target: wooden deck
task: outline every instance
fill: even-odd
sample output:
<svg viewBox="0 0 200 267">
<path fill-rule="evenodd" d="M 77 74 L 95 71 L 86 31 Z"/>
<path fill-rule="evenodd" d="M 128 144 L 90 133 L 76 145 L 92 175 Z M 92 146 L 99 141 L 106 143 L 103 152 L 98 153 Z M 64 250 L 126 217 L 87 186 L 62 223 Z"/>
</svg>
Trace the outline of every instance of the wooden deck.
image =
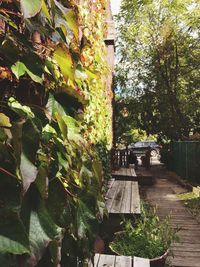
<svg viewBox="0 0 200 267">
<path fill-rule="evenodd" d="M 95 254 L 94 261 L 94 267 L 150 267 L 150 264 L 149 259 L 140 258 L 138 257 L 124 256 L 120 256 L 101 254 Z M 92 265 L 90 266 L 92 267 Z"/>
<path fill-rule="evenodd" d="M 106 195 L 106 206 L 109 214 L 140 214 L 140 199 L 139 194 L 138 183 L 134 181 L 126 181 L 114 180 L 110 185 L 110 187 Z"/>
</svg>

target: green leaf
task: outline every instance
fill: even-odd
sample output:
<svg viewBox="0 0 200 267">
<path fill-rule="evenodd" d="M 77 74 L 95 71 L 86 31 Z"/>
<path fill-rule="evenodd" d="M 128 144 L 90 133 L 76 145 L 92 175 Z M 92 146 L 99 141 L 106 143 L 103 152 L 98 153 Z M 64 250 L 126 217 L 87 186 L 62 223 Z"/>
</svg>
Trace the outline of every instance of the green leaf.
<svg viewBox="0 0 200 267">
<path fill-rule="evenodd" d="M 14 111 L 19 115 L 24 117 L 33 118 L 36 116 L 34 114 L 28 106 L 22 105 L 15 99 L 12 97 L 10 97 L 8 103 L 8 104 L 11 108 Z"/>
<path fill-rule="evenodd" d="M 1 254 L 0 252 L 0 266 L 6 267 L 17 266 L 17 262 L 16 262 L 14 258 L 13 260 L 13 256 L 7 253 L 8 254 Z"/>
<path fill-rule="evenodd" d="M 39 147 L 41 133 L 41 129 L 40 125 L 36 122 L 40 121 L 36 119 L 38 118 L 33 119 L 29 119 L 23 124 L 22 135 L 22 145 L 23 151 L 26 155 L 29 160 L 33 163 L 35 162 L 36 158 L 36 153 Z M 37 126 L 36 124 L 37 123 Z"/>
<path fill-rule="evenodd" d="M 66 158 L 63 158 L 62 154 L 59 152 L 57 152 L 58 159 L 60 166 L 64 168 L 66 172 L 67 171 L 69 170 L 69 164 Z"/>
<path fill-rule="evenodd" d="M 68 26 L 74 34 L 75 37 L 78 42 L 79 35 L 79 31 L 77 18 L 76 14 L 72 9 L 66 8 L 60 3 L 57 1 L 55 1 L 56 6 L 59 8 L 63 15 L 66 21 Z M 64 22 L 63 24 L 65 24 Z"/>
<path fill-rule="evenodd" d="M 51 20 L 51 19 L 48 8 L 44 0 L 42 0 L 42 10 L 45 15 L 50 22 Z"/>
<path fill-rule="evenodd" d="M 77 41 L 79 37 L 79 32 L 77 19 L 76 14 L 73 10 L 70 10 L 70 12 L 69 10 L 65 16 L 67 23 L 72 31 L 73 31 L 74 35 Z"/>
<path fill-rule="evenodd" d="M 73 118 L 69 116 L 65 115 L 63 118 L 63 120 L 67 126 L 68 131 L 67 132 L 67 136 L 69 140 L 72 140 L 77 142 L 81 140 L 83 141 L 83 139 L 81 135 L 80 134 L 80 126 L 78 122 L 78 121 Z"/>
<path fill-rule="evenodd" d="M 63 236 L 63 229 L 56 225 L 49 213 L 44 203 L 40 197 L 38 197 L 37 192 L 31 189 L 28 193 L 26 200 L 24 204 L 22 216 L 26 221 L 26 226 L 28 231 L 28 235 L 30 242 L 31 253 L 31 257 L 27 261 L 28 266 L 35 266 L 42 257 L 46 249 L 51 241 L 58 241 L 62 240 Z M 32 202 L 34 198 L 35 202 Z"/>
<path fill-rule="evenodd" d="M 78 207 L 77 208 L 77 221 L 78 233 L 79 237 L 83 238 L 83 237 L 87 236 L 87 233 L 91 231 L 91 221 L 95 220 L 95 216 L 94 215 L 85 204 L 85 203 L 78 199 L 77 202 Z"/>
<path fill-rule="evenodd" d="M 23 152 L 22 152 L 21 156 L 21 160 L 20 169 L 23 180 L 23 188 L 24 194 L 27 191 L 31 183 L 35 181 L 38 171 L 37 169 L 31 162 Z"/>
<path fill-rule="evenodd" d="M 1 113 L 0 114 L 0 126 L 5 127 L 9 127 L 13 126 L 11 125 L 9 117 L 8 118 L 5 114 Z"/>
<path fill-rule="evenodd" d="M 90 179 L 91 177 L 92 179 L 93 175 L 92 173 L 86 166 L 82 165 L 80 172 L 81 179 L 84 180 L 88 181 L 89 183 Z"/>
<path fill-rule="evenodd" d="M 74 81 L 74 75 L 75 69 L 74 71 L 73 61 L 72 59 L 69 51 L 64 45 L 60 44 L 56 47 L 54 54 L 54 58 L 58 64 L 60 68 L 64 78 L 66 79 L 64 80 L 72 79 L 70 80 Z"/>
<path fill-rule="evenodd" d="M 23 62 L 18 61 L 13 65 L 12 65 L 11 69 L 13 73 L 14 73 L 17 78 L 18 79 L 26 73 L 28 74 L 33 81 L 40 83 L 42 83 L 43 79 L 39 76 L 35 74 L 29 69 L 26 66 Z"/>
<path fill-rule="evenodd" d="M 49 184 L 49 196 L 47 200 L 48 209 L 53 219 L 57 224 L 62 226 L 65 227 L 71 223 L 73 219 L 73 215 L 71 205 L 72 200 L 70 198 L 67 194 L 64 187 L 62 183 L 59 179 L 53 179 Z"/>
<path fill-rule="evenodd" d="M 101 184 L 103 179 L 102 175 L 103 177 L 103 173 L 102 164 L 99 160 L 93 160 L 92 162 L 92 166 L 94 174 L 99 184 Z"/>
<path fill-rule="evenodd" d="M 12 71 L 15 75 L 18 80 L 22 75 L 23 75 L 25 74 L 27 69 L 25 65 L 21 62 L 17 61 L 14 65 L 12 65 L 11 69 Z"/>
<path fill-rule="evenodd" d="M 66 113 L 62 106 L 60 105 L 53 95 L 54 94 L 49 94 L 48 103 L 47 101 L 46 109 L 46 113 L 47 117 L 49 117 L 50 121 L 52 116 L 55 117 L 56 112 L 57 112 L 62 116 L 66 115 Z"/>
<path fill-rule="evenodd" d="M 62 117 L 61 117 L 59 113 L 56 113 L 55 116 L 57 120 L 60 130 L 64 138 L 68 139 L 68 129 L 66 124 Z"/>
<path fill-rule="evenodd" d="M 34 16 L 38 13 L 39 13 L 40 10 L 42 5 L 42 1 L 40 0 L 22 0 L 20 1 L 21 7 L 21 8 L 23 15 L 25 19 L 30 18 Z"/>
<path fill-rule="evenodd" d="M 10 168 L 9 169 L 7 165 L 6 167 L 4 163 L 1 159 L 1 170 L 3 167 L 4 171 L 5 172 L 0 171 L 0 201 L 1 205 L 0 214 L 0 218 L 2 218 L 6 215 L 9 214 L 14 214 L 14 215 L 20 212 L 21 196 L 21 181 L 17 179 Z M 10 158 L 9 157 L 6 150 L 6 146 L 4 146 L 0 145 L 0 153 L 1 157 L 3 156 L 6 160 L 7 162 L 14 159 Z M 15 164 L 12 163 L 12 160 L 11 162 L 14 166 Z M 1 151 L 4 150 L 3 152 Z"/>
<path fill-rule="evenodd" d="M 20 121 L 19 123 L 13 123 L 11 130 L 12 136 L 12 141 L 14 152 L 14 156 L 19 167 L 21 160 L 22 143 L 21 141 L 22 139 L 22 129 L 23 125 Z"/>
<path fill-rule="evenodd" d="M 3 253 L 9 253 L 16 254 L 20 255 L 26 253 L 30 253 L 29 243 L 27 235 L 25 232 L 25 229 L 21 221 L 17 216 L 18 215 L 12 215 L 10 216 L 5 218 L 2 216 L 0 220 L 0 252 Z"/>
<path fill-rule="evenodd" d="M 37 177 L 36 178 L 35 183 L 42 198 L 45 199 L 48 197 L 48 181 L 47 172 L 46 168 L 41 166 L 38 171 Z"/>
<path fill-rule="evenodd" d="M 6 141 L 8 137 L 5 131 L 4 130 L 6 129 L 0 128 L 0 142 L 2 142 Z"/>
</svg>

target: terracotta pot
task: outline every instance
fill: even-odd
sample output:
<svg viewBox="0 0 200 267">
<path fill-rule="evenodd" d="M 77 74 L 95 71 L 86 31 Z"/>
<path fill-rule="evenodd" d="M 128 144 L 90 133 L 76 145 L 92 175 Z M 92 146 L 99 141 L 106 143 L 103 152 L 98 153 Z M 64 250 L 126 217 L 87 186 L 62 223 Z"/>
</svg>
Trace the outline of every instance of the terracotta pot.
<svg viewBox="0 0 200 267">
<path fill-rule="evenodd" d="M 169 253 L 168 249 L 162 256 L 151 259 L 150 260 L 150 267 L 163 267 L 165 266 L 165 262 L 167 257 Z"/>
</svg>

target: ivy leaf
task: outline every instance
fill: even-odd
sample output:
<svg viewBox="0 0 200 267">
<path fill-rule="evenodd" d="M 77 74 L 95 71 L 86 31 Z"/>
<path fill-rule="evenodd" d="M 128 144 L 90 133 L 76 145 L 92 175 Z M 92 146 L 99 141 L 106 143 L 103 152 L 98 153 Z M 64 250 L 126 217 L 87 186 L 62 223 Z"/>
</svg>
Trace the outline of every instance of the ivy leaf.
<svg viewBox="0 0 200 267">
<path fill-rule="evenodd" d="M 6 141 L 8 137 L 5 131 L 5 129 L 0 128 L 0 142 L 2 142 Z"/>
<path fill-rule="evenodd" d="M 66 225 L 70 225 L 71 221 L 73 220 L 73 216 L 71 204 L 72 202 L 66 192 L 62 182 L 58 179 L 53 179 L 49 184 L 49 195 L 47 201 L 48 209 L 50 214 L 55 222 L 59 225 L 66 227 Z"/>
<path fill-rule="evenodd" d="M 103 179 L 103 174 L 102 163 L 98 160 L 93 160 L 92 163 L 93 172 L 95 176 L 97 181 L 98 181 L 99 184 L 101 184 Z"/>
<path fill-rule="evenodd" d="M 17 266 L 16 260 L 12 258 L 14 257 L 13 256 L 9 254 L 1 254 L 0 252 L 0 266 L 7 267 L 13 266 Z"/>
<path fill-rule="evenodd" d="M 9 117 L 8 118 L 5 114 L 1 113 L 0 114 L 0 126 L 3 127 L 9 127 L 13 126 L 11 125 Z"/>
<path fill-rule="evenodd" d="M 41 0 L 20 0 L 21 8 L 23 15 L 25 19 L 30 18 L 36 15 L 41 10 L 42 2 Z"/>
<path fill-rule="evenodd" d="M 45 199 L 48 197 L 48 181 L 47 172 L 46 168 L 41 166 L 38 171 L 37 177 L 36 178 L 35 183 L 42 198 Z"/>
<path fill-rule="evenodd" d="M 76 14 L 73 10 L 70 10 L 70 12 L 69 10 L 65 16 L 67 23 L 70 28 L 73 32 L 76 39 L 78 42 L 79 36 L 79 32 L 77 19 Z"/>
<path fill-rule="evenodd" d="M 69 28 L 70 28 L 74 35 L 77 41 L 78 41 L 79 37 L 79 31 L 77 18 L 76 14 L 72 9 L 66 8 L 60 3 L 59 2 L 55 0 L 55 3 L 58 8 L 59 8 L 63 15 L 66 21 Z"/>
<path fill-rule="evenodd" d="M 6 219 L 3 215 L 0 220 L 0 252 L 3 253 L 9 253 L 16 254 L 20 255 L 26 253 L 30 253 L 29 243 L 28 238 L 25 232 L 25 229 L 20 219 L 15 215 L 11 214 L 10 216 L 6 217 Z"/>
<path fill-rule="evenodd" d="M 35 74 L 27 68 L 25 64 L 22 62 L 18 61 L 13 65 L 12 65 L 11 69 L 12 71 L 16 77 L 18 79 L 26 73 L 29 75 L 32 80 L 38 83 L 42 83 L 43 79 L 39 76 Z"/>
<path fill-rule="evenodd" d="M 92 230 L 91 229 L 91 221 L 96 219 L 95 218 L 94 214 L 88 209 L 89 208 L 85 205 L 86 204 L 79 199 L 77 201 L 78 206 L 77 211 L 77 218 L 78 234 L 80 238 L 82 238 L 86 236 L 88 231 Z"/>
<path fill-rule="evenodd" d="M 70 79 L 70 80 L 74 81 L 74 77 L 75 69 L 74 71 L 73 61 L 69 51 L 64 45 L 60 44 L 56 47 L 54 54 L 54 58 L 58 64 L 65 79 L 66 80 Z"/>
<path fill-rule="evenodd" d="M 55 117 L 56 112 L 57 112 L 62 116 L 66 115 L 66 113 L 62 106 L 58 103 L 52 94 L 49 94 L 48 103 L 47 101 L 46 110 L 48 112 L 46 112 L 47 117 L 51 117 L 49 118 L 50 120 L 53 115 Z"/>
<path fill-rule="evenodd" d="M 22 75 L 24 75 L 26 72 L 26 66 L 21 62 L 17 61 L 14 65 L 12 65 L 11 69 L 12 71 L 15 75 L 18 80 Z"/>
<path fill-rule="evenodd" d="M 23 180 L 23 186 L 24 194 L 27 191 L 31 183 L 35 181 L 38 171 L 37 169 L 26 156 L 22 151 L 21 158 L 21 160 L 20 169 Z"/>
<path fill-rule="evenodd" d="M 35 120 L 29 119 L 23 124 L 22 135 L 22 144 L 23 150 L 26 155 L 30 161 L 34 163 L 36 159 L 36 153 L 39 147 L 41 130 L 40 124 L 39 126 L 37 122 L 40 120 L 34 119 Z M 37 126 L 36 124 L 37 123 Z"/>
<path fill-rule="evenodd" d="M 12 110 L 16 112 L 19 115 L 26 118 L 26 117 L 30 118 L 34 118 L 35 116 L 34 114 L 28 106 L 22 105 L 14 98 L 12 97 L 10 97 L 8 103 L 8 104 Z"/>
<path fill-rule="evenodd" d="M 68 131 L 67 132 L 68 139 L 77 142 L 81 140 L 83 141 L 83 139 L 81 135 L 80 134 L 80 126 L 78 122 L 78 121 L 73 118 L 69 116 L 65 115 L 63 118 L 63 119 L 67 126 Z"/>
<path fill-rule="evenodd" d="M 30 191 L 28 191 L 27 196 L 23 204 L 22 216 L 25 221 L 25 225 L 26 225 L 30 242 L 31 255 L 27 262 L 27 266 L 35 266 L 42 257 L 46 249 L 51 241 L 55 241 L 59 242 L 63 237 L 63 229 L 56 225 L 49 213 L 43 201 L 39 196 L 36 190 L 32 187 Z M 35 204 L 33 201 L 34 198 Z"/>
<path fill-rule="evenodd" d="M 56 118 L 61 132 L 64 138 L 67 139 L 68 139 L 68 130 L 67 126 L 65 122 L 58 112 L 55 114 L 55 116 Z"/>
<path fill-rule="evenodd" d="M 42 0 L 42 10 L 44 14 L 49 21 L 51 21 L 51 19 L 49 11 L 47 6 L 44 0 Z"/>
</svg>

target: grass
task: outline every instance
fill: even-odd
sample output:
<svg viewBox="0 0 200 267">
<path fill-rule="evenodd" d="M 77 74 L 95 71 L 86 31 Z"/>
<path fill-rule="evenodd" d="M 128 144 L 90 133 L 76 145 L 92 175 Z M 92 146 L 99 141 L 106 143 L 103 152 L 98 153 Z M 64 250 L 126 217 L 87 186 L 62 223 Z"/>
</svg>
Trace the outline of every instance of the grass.
<svg viewBox="0 0 200 267">
<path fill-rule="evenodd" d="M 195 194 L 193 192 L 189 192 L 187 193 L 179 194 L 178 196 L 180 200 L 182 200 L 184 204 L 188 209 L 189 207 L 189 209 L 192 214 L 198 221 L 199 223 L 200 221 L 200 197 L 199 197 Z"/>
</svg>

